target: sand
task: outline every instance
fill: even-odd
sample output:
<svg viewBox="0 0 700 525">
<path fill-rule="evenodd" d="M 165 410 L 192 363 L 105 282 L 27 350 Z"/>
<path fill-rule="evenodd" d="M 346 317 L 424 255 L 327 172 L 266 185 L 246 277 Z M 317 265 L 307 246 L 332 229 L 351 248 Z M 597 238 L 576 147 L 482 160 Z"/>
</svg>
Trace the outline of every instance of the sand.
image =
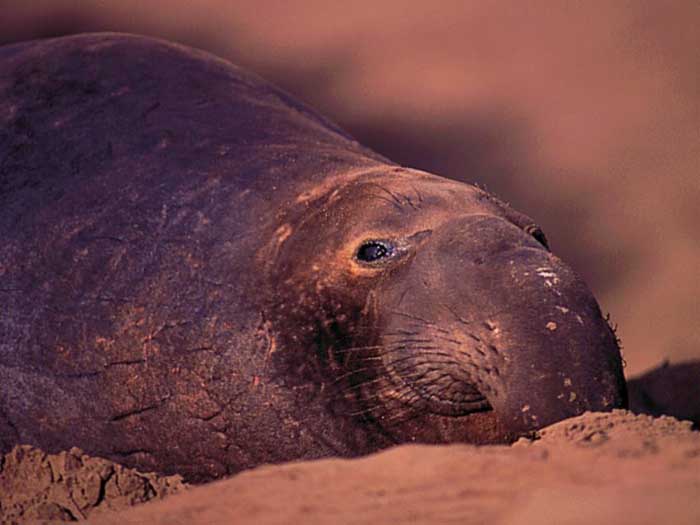
<svg viewBox="0 0 700 525">
<path fill-rule="evenodd" d="M 29 448 L 16 449 L 6 456 L 0 479 L 0 502 L 5 513 L 2 523 L 44 523 L 37 516 L 58 520 L 76 517 L 76 507 L 94 524 L 275 524 L 290 523 L 319 524 L 472 523 L 520 525 L 529 524 L 700 524 L 700 433 L 691 430 L 691 424 L 665 416 L 658 418 L 619 410 L 612 413 L 590 413 L 555 424 L 539 432 L 539 439 L 518 441 L 511 446 L 443 446 L 405 445 L 362 458 L 321 460 L 260 467 L 225 480 L 186 490 L 179 479 L 139 474 L 102 460 L 87 458 L 75 450 L 53 457 Z M 41 477 L 42 495 L 29 501 L 21 491 Z M 164 499 L 121 512 L 125 506 L 179 492 Z M 8 513 L 7 509 L 26 509 L 24 515 Z M 106 476 L 109 480 L 102 490 L 95 489 Z M 49 471 L 54 472 L 54 483 L 49 482 Z"/>
<path fill-rule="evenodd" d="M 76 448 L 56 454 L 48 454 L 39 449 L 26 445 L 18 445 L 0 460 L 0 520 L 2 524 L 49 522 L 68 522 L 89 517 L 98 521 L 104 513 L 129 508 L 135 505 L 182 491 L 186 487 L 179 476 L 158 476 L 154 474 L 143 474 L 104 459 L 89 457 Z"/>
</svg>

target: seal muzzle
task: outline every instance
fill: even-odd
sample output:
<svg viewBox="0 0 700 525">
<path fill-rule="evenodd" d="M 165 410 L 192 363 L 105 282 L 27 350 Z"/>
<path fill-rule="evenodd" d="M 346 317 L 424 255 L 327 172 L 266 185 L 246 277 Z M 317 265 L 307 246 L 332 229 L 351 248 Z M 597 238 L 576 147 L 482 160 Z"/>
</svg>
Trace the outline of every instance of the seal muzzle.
<svg viewBox="0 0 700 525">
<path fill-rule="evenodd" d="M 405 385 L 415 393 L 415 402 L 440 415 L 463 416 L 490 408 L 498 422 L 513 438 L 562 419 L 590 411 L 605 411 L 626 405 L 626 392 L 620 353 L 616 338 L 589 289 L 575 273 L 535 238 L 505 219 L 489 215 L 471 215 L 457 219 L 440 229 L 414 259 L 401 280 L 410 282 L 411 300 L 402 302 L 400 308 L 388 305 L 387 347 L 400 349 L 393 334 L 405 334 L 403 349 L 388 353 L 385 364 L 395 383 Z M 397 289 L 386 295 L 398 297 L 405 291 Z"/>
</svg>

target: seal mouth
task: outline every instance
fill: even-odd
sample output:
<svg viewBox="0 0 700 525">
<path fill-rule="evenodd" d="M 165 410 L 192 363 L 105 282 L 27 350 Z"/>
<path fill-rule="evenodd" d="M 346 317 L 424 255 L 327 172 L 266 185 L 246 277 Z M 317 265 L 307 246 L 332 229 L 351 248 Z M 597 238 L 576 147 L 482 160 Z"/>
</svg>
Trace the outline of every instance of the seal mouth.
<svg viewBox="0 0 700 525">
<path fill-rule="evenodd" d="M 484 395 L 470 382 L 459 373 L 457 378 L 442 362 L 424 362 L 415 365 L 416 372 L 408 376 L 388 367 L 388 376 L 400 394 L 399 398 L 414 409 L 423 410 L 438 415 L 452 417 L 461 417 L 477 412 L 493 410 L 492 406 Z"/>
<path fill-rule="evenodd" d="M 465 383 L 459 380 L 455 380 L 454 386 L 459 386 L 459 391 L 455 392 L 446 391 L 441 388 L 435 389 L 418 385 L 406 385 L 420 398 L 420 402 L 427 411 L 438 415 L 452 417 L 462 417 L 473 413 L 493 410 L 492 406 L 485 397 L 469 383 Z"/>
</svg>

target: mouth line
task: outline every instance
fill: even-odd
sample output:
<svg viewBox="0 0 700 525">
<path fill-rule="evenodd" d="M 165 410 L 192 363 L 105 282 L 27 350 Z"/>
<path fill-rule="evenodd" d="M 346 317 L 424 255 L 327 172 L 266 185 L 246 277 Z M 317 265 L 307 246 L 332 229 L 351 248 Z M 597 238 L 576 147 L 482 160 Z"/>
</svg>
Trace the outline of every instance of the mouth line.
<svg viewBox="0 0 700 525">
<path fill-rule="evenodd" d="M 458 400 L 442 397 L 433 392 L 428 392 L 416 385 L 407 385 L 425 404 L 425 408 L 432 413 L 443 416 L 452 417 L 462 417 L 477 412 L 493 411 L 493 409 L 487 399 L 482 395 L 478 395 L 470 396 L 466 399 Z"/>
<path fill-rule="evenodd" d="M 443 353 L 443 359 L 432 360 L 428 356 L 419 354 L 409 358 L 410 367 L 405 367 L 406 361 L 402 360 L 402 366 L 397 368 L 390 363 L 385 363 L 386 377 L 398 392 L 403 391 L 402 403 L 416 410 L 424 410 L 435 415 L 451 417 L 462 417 L 478 412 L 494 411 L 492 406 L 485 395 L 480 391 L 468 377 L 464 378 L 463 367 L 455 358 L 446 359 Z M 448 368 L 435 374 L 430 372 L 434 372 L 443 367 Z M 406 374 L 407 368 L 411 368 L 412 372 Z"/>
<path fill-rule="evenodd" d="M 440 396 L 440 388 L 429 389 L 417 382 L 410 381 L 395 372 L 388 375 L 394 385 L 411 393 L 410 399 L 403 402 L 416 409 L 424 409 L 433 414 L 450 417 L 462 417 L 477 412 L 493 411 L 493 408 L 485 396 L 469 383 L 474 392 L 464 393 L 458 399 Z M 455 382 L 466 383 L 458 379 L 454 379 Z"/>
</svg>

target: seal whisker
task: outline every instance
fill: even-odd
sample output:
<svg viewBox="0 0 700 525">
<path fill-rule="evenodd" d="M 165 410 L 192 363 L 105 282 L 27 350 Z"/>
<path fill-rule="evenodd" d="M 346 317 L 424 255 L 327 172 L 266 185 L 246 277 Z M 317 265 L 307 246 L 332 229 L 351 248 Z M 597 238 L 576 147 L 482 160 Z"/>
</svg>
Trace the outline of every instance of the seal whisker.
<svg viewBox="0 0 700 525">
<path fill-rule="evenodd" d="M 345 416 L 356 417 L 361 417 L 374 420 L 378 423 L 387 424 L 395 424 L 406 421 L 409 421 L 421 415 L 420 411 L 416 408 L 411 407 L 409 403 L 397 399 L 405 408 L 392 414 L 391 416 L 386 416 L 389 412 L 387 408 L 379 404 L 356 411 L 346 413 Z"/>
<path fill-rule="evenodd" d="M 450 353 L 442 351 L 441 347 L 426 345 L 397 345 L 399 344 L 388 347 L 393 353 L 400 350 L 425 350 L 429 351 L 426 355 L 439 355 L 449 357 L 454 357 Z"/>
<path fill-rule="evenodd" d="M 447 336 L 439 335 L 435 335 L 435 338 L 439 339 L 440 341 L 444 341 L 455 344 L 458 346 L 462 346 L 463 344 L 464 343 L 460 341 Z"/>
<path fill-rule="evenodd" d="M 392 200 L 387 198 L 380 195 L 373 194 L 369 193 L 368 195 L 379 200 L 384 201 L 390 204 L 397 209 L 402 212 L 404 211 L 402 207 L 399 202 L 398 204 Z"/>
<path fill-rule="evenodd" d="M 383 345 L 373 345 L 353 347 L 344 349 L 333 349 L 331 353 L 341 356 L 345 354 L 353 354 L 360 360 L 366 360 L 371 359 L 376 360 L 382 357 L 397 351 L 405 349 L 410 349 L 412 345 L 403 345 L 401 340 Z M 374 351 L 372 355 L 362 355 L 362 351 Z M 431 347 L 436 349 L 438 347 Z M 420 348 L 416 346 L 415 348 Z"/>
<path fill-rule="evenodd" d="M 387 188 L 380 184 L 375 182 L 373 182 L 367 185 L 373 186 L 378 188 L 386 193 L 393 200 L 391 201 L 395 202 L 398 206 L 403 212 L 404 203 L 398 196 Z"/>
<path fill-rule="evenodd" d="M 373 378 L 362 379 L 351 384 L 346 388 L 340 390 L 339 392 L 344 394 L 350 391 L 355 391 L 359 388 L 389 380 L 386 376 L 371 377 Z M 421 373 L 414 372 L 403 375 L 406 379 L 411 380 L 421 377 Z M 403 383 L 397 385 L 392 382 L 392 386 L 395 388 L 410 389 L 410 387 Z M 410 371 L 410 367 L 405 367 L 403 371 Z"/>
<path fill-rule="evenodd" d="M 461 316 L 449 305 L 443 302 L 439 302 L 438 305 L 446 309 L 454 316 L 457 321 L 469 327 L 472 323 L 465 319 Z"/>
<path fill-rule="evenodd" d="M 364 402 L 380 401 L 384 402 L 388 399 L 401 399 L 408 395 L 412 395 L 414 394 L 413 390 L 401 384 L 401 388 L 397 388 L 392 386 L 387 386 L 379 390 L 372 395 L 367 395 L 362 398 Z"/>
<path fill-rule="evenodd" d="M 409 318 L 410 319 L 424 323 L 427 325 L 433 326 L 437 329 L 440 329 L 436 325 L 436 323 L 412 314 L 407 313 L 396 310 L 391 310 L 389 313 Z"/>
<path fill-rule="evenodd" d="M 348 392 L 355 391 L 362 387 L 372 385 L 380 382 L 386 379 L 380 376 L 379 377 L 375 377 L 364 379 L 359 380 L 342 389 L 338 391 L 340 394 L 344 394 Z"/>
<path fill-rule="evenodd" d="M 385 423 L 390 424 L 405 423 L 416 419 L 422 415 L 420 411 L 415 409 L 405 409 L 394 414 L 383 420 Z"/>
<path fill-rule="evenodd" d="M 360 352 L 364 350 L 369 350 L 380 349 L 384 347 L 384 345 L 368 345 L 364 346 L 361 346 L 342 348 L 333 349 L 333 353 L 338 354 L 352 353 L 356 353 Z"/>
<path fill-rule="evenodd" d="M 370 396 L 363 396 L 362 400 L 365 404 L 358 410 L 354 410 L 347 412 L 347 415 L 353 416 L 357 416 L 371 414 L 381 410 L 385 412 L 387 408 L 384 404 L 385 399 L 388 389 L 383 389 Z"/>
<path fill-rule="evenodd" d="M 376 371 L 376 367 L 372 366 L 365 366 L 365 367 L 353 369 L 335 378 L 334 383 L 338 383 L 348 378 L 358 374 L 362 374 L 369 371 Z"/>
<path fill-rule="evenodd" d="M 409 338 L 405 339 L 401 339 L 399 342 L 408 344 L 413 343 L 429 343 L 434 340 L 432 338 L 422 339 L 418 338 L 414 339 L 410 339 Z M 404 337 L 406 336 L 401 336 Z"/>
<path fill-rule="evenodd" d="M 401 330 L 397 330 L 393 332 L 385 332 L 384 335 L 387 336 L 400 336 L 398 335 L 411 336 L 418 335 L 422 332 L 418 331 Z"/>
<path fill-rule="evenodd" d="M 423 199 L 422 195 L 421 194 L 416 187 L 412 185 L 411 187 L 416 195 L 419 204 L 418 205 L 419 208 L 422 209 Z"/>
</svg>

